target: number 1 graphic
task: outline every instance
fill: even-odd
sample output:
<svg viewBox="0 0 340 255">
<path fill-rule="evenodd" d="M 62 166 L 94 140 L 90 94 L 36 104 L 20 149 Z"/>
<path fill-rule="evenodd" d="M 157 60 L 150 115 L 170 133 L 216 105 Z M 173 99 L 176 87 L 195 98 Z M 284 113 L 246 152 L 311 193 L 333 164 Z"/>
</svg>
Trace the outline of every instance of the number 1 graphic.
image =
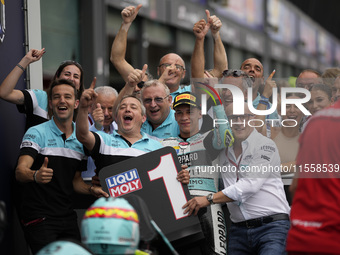
<svg viewBox="0 0 340 255">
<path fill-rule="evenodd" d="M 176 220 L 181 219 L 179 218 L 187 217 L 187 214 L 183 214 L 184 209 L 183 211 L 182 207 L 187 201 L 182 185 L 176 178 L 177 176 L 177 172 L 175 164 L 173 159 L 172 154 L 168 154 L 161 156 L 160 162 L 158 166 L 152 170 L 148 171 L 150 181 L 153 181 L 162 178 L 171 204 Z"/>
</svg>

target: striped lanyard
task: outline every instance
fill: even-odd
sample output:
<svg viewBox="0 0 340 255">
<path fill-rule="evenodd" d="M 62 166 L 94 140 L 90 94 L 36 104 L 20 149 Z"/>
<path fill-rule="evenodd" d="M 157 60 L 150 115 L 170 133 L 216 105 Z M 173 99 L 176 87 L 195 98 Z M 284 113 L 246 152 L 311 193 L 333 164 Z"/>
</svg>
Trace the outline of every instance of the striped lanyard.
<svg viewBox="0 0 340 255">
<path fill-rule="evenodd" d="M 230 159 L 228 155 L 228 151 L 226 151 L 226 155 L 229 161 L 232 165 L 236 167 L 237 170 L 236 173 L 237 178 L 236 183 L 239 179 L 239 175 L 238 173 L 240 168 L 240 164 L 243 156 L 243 153 L 242 153 L 238 162 L 238 164 L 237 164 L 232 160 Z"/>
</svg>

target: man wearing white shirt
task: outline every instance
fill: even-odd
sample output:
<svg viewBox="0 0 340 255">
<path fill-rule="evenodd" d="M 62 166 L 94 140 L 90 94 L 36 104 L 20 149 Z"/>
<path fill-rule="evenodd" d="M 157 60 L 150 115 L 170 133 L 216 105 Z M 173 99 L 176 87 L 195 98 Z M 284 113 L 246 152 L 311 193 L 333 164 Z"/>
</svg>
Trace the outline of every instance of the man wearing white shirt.
<svg viewBox="0 0 340 255">
<path fill-rule="evenodd" d="M 226 113 L 231 126 L 234 138 L 234 143 L 229 149 L 222 152 L 219 157 L 219 163 L 222 170 L 222 176 L 225 188 L 217 193 L 212 193 L 205 197 L 196 197 L 187 202 L 182 208 L 186 208 L 185 212 L 193 213 L 196 215 L 199 209 L 215 203 L 227 203 L 232 223 L 230 230 L 228 249 L 228 254 L 286 254 L 285 249 L 286 236 L 290 225 L 289 220 L 289 206 L 285 196 L 283 185 L 280 174 L 280 158 L 275 143 L 271 140 L 258 133 L 254 128 L 248 125 L 248 122 L 253 116 L 245 103 L 245 115 L 233 115 L 233 106 L 231 105 L 226 108 Z"/>
</svg>

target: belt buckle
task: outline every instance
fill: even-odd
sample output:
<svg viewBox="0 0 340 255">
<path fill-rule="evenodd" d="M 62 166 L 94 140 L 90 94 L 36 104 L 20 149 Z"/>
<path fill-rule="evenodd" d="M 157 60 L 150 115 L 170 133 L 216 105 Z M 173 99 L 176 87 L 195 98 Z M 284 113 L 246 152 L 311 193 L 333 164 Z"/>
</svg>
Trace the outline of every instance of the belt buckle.
<svg viewBox="0 0 340 255">
<path fill-rule="evenodd" d="M 249 228 L 254 228 L 254 225 L 249 225 L 247 224 L 251 222 L 249 221 L 244 222 L 246 223 L 246 227 Z"/>
</svg>

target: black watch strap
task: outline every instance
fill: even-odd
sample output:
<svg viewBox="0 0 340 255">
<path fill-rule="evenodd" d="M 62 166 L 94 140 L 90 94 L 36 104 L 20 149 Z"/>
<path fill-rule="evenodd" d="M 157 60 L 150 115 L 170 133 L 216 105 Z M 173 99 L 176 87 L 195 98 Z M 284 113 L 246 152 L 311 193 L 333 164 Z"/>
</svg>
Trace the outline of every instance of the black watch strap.
<svg viewBox="0 0 340 255">
<path fill-rule="evenodd" d="M 211 193 L 206 196 L 207 199 L 210 204 L 210 205 L 215 203 L 213 201 L 213 195 L 215 194 Z"/>
</svg>

